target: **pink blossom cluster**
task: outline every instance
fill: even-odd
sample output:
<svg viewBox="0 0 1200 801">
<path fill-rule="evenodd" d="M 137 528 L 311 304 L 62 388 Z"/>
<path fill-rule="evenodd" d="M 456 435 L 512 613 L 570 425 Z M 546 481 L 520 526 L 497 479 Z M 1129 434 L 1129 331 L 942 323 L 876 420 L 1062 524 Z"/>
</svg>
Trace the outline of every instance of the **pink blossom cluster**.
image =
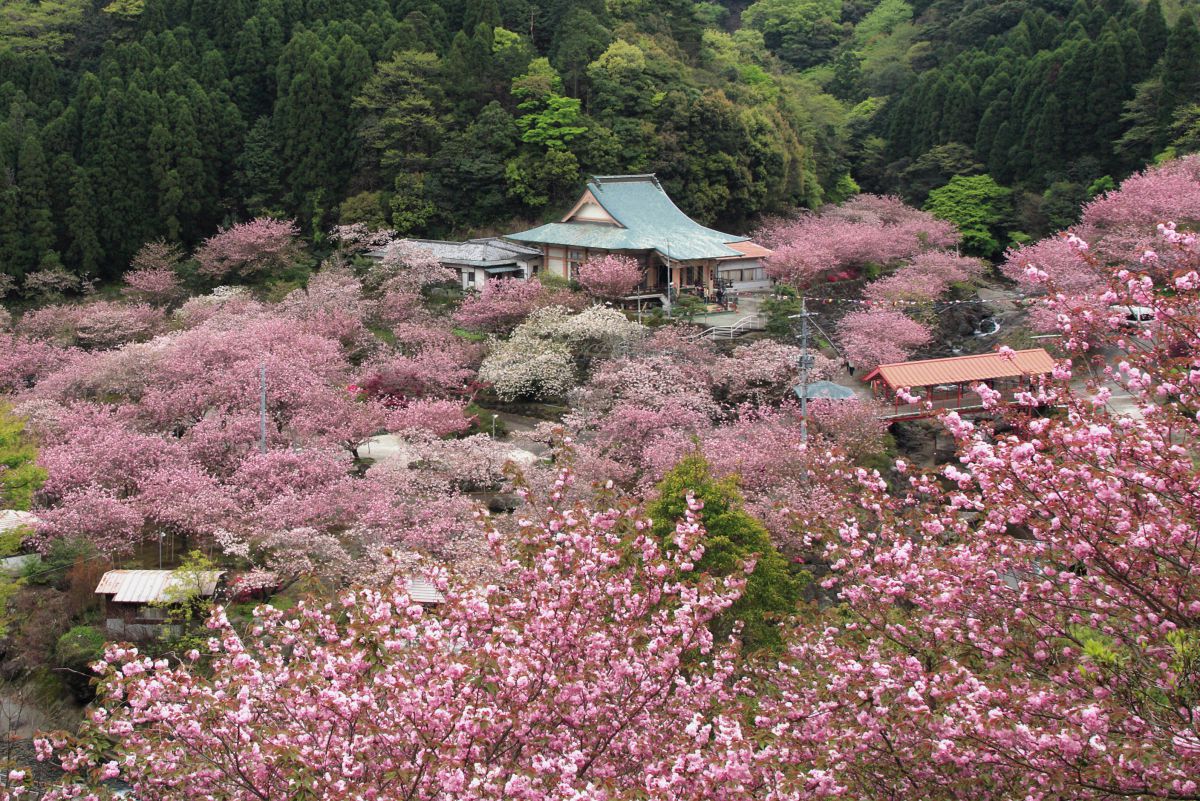
<svg viewBox="0 0 1200 801">
<path fill-rule="evenodd" d="M 261 217 L 222 229 L 202 243 L 194 255 L 202 274 L 212 278 L 223 278 L 230 275 L 248 276 L 272 271 L 286 266 L 299 254 L 300 245 L 297 239 L 299 231 L 294 221 Z"/>
<path fill-rule="evenodd" d="M 180 299 L 185 293 L 176 271 L 183 260 L 183 251 L 179 246 L 160 240 L 145 244 L 131 260 L 130 269 L 123 276 L 125 286 L 122 291 L 130 297 L 157 305 L 167 305 Z"/>
<path fill-rule="evenodd" d="M 778 280 L 802 287 L 809 286 L 819 280 L 837 280 L 856 277 L 858 269 L 868 264 L 887 265 L 902 259 L 911 258 L 926 250 L 952 246 L 959 239 L 953 225 L 905 205 L 898 198 L 861 195 L 841 205 L 826 209 L 818 214 L 806 214 L 795 218 L 770 221 L 756 233 L 756 239 L 774 250 L 767 262 L 768 273 Z"/>
<path fill-rule="evenodd" d="M 18 330 L 27 336 L 63 346 L 76 345 L 92 349 L 111 348 L 130 342 L 148 339 L 165 327 L 166 318 L 162 310 L 144 303 L 123 303 L 111 301 L 93 301 L 82 304 L 64 304 L 45 306 L 26 313 L 18 323 Z"/>
<path fill-rule="evenodd" d="M 920 253 L 890 275 L 872 282 L 864 290 L 863 297 L 877 304 L 904 302 L 926 302 L 934 300 L 946 293 L 953 284 L 966 282 L 981 276 L 985 265 L 977 259 L 961 256 L 950 251 L 933 250 Z"/>
<path fill-rule="evenodd" d="M 367 288 L 379 289 L 383 292 L 397 292 L 418 293 L 425 287 L 454 281 L 457 277 L 455 271 L 441 264 L 429 249 L 408 240 L 395 240 L 384 246 L 382 256 L 366 275 Z"/>
<path fill-rule="evenodd" d="M 744 578 L 735 575 L 722 583 L 692 573 L 704 531 L 694 516 L 682 521 L 669 551 L 651 537 L 636 510 L 570 507 L 551 497 L 537 516 L 522 520 L 513 537 L 517 557 L 501 557 L 503 584 L 464 588 L 432 572 L 447 600 L 433 612 L 409 595 L 405 578 L 341 594 L 332 604 L 303 605 L 287 614 L 263 606 L 246 632 L 238 632 L 221 612 L 212 617 L 210 646 L 177 662 L 151 659 L 130 646 L 111 646 L 102 669 L 101 703 L 78 740 L 53 738 L 38 744 L 43 754 L 55 751 L 76 780 L 123 779 L 141 796 L 219 795 L 232 798 L 276 797 L 299 785 L 316 798 L 361 797 L 551 798 L 631 796 L 685 799 L 734 799 L 768 786 L 733 688 L 734 664 L 728 644 L 715 643 L 706 625 L 735 598 Z M 291 703 L 279 703 L 285 688 L 319 687 L 321 692 L 297 693 Z M 89 744 L 109 738 L 117 750 L 101 758 Z M 71 797 L 69 784 L 50 798 Z"/>
<path fill-rule="evenodd" d="M 491 333 L 504 334 L 510 332 L 531 314 L 539 309 L 557 305 L 581 311 L 587 301 L 581 295 L 567 291 L 549 289 L 536 280 L 501 279 L 487 281 L 479 292 L 468 295 L 454 315 L 455 322 L 467 328 Z"/>
<path fill-rule="evenodd" d="M 1044 330 L 1055 330 L 1066 311 L 1071 307 L 1098 317 L 1107 303 L 1103 298 L 1115 265 L 1162 274 L 1185 271 L 1195 248 L 1173 238 L 1184 237 L 1200 222 L 1200 156 L 1190 155 L 1153 167 L 1126 180 L 1116 189 L 1085 205 L 1079 224 L 1073 231 L 1009 251 L 1002 271 L 1032 294 L 1045 294 L 1057 302 L 1055 310 L 1034 315 L 1034 325 Z"/>
<path fill-rule="evenodd" d="M 885 308 L 873 308 L 849 313 L 836 325 L 835 334 L 840 350 L 856 369 L 868 371 L 881 364 L 905 361 L 917 349 L 929 343 L 933 336 L 928 327 L 908 317 L 898 310 Z"/>
<path fill-rule="evenodd" d="M 602 257 L 589 259 L 580 266 L 578 281 L 589 294 L 599 298 L 610 299 L 619 299 L 631 294 L 642 281 L 643 267 L 636 259 L 616 254 L 609 254 Z"/>
</svg>

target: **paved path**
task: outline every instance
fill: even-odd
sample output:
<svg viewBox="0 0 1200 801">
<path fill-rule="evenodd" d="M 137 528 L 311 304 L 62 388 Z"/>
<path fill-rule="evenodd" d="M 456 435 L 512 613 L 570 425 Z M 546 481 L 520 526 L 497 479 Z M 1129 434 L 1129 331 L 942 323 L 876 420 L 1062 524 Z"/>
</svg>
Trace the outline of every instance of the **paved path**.
<svg viewBox="0 0 1200 801">
<path fill-rule="evenodd" d="M 540 458 L 548 452 L 549 448 L 545 443 L 531 439 L 529 435 L 536 427 L 546 421 L 536 418 L 502 411 L 498 412 L 499 418 L 504 424 L 508 433 L 505 440 L 521 450 L 531 453 Z"/>
</svg>

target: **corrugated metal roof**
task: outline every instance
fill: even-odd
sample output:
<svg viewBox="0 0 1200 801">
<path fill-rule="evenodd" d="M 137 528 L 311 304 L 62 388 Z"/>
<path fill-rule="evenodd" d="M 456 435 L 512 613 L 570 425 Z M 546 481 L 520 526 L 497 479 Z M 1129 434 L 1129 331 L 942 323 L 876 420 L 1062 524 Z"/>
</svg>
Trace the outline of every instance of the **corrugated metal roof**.
<svg viewBox="0 0 1200 801">
<path fill-rule="evenodd" d="M 747 242 L 747 237 L 728 234 L 705 227 L 691 219 L 676 206 L 653 175 L 631 175 L 627 176 L 596 176 L 588 183 L 587 188 L 598 203 L 623 227 L 591 222 L 565 222 L 553 223 L 506 236 L 510 240 L 606 250 L 655 251 L 674 260 L 686 261 L 746 256 L 745 251 L 734 248 L 731 243 Z"/>
<path fill-rule="evenodd" d="M 863 381 L 868 381 L 880 376 L 891 388 L 935 386 L 1010 377 L 1047 374 L 1054 369 L 1054 360 L 1043 348 L 1017 351 L 1010 359 L 997 353 L 887 364 L 881 365 L 865 377 Z"/>
<path fill-rule="evenodd" d="M 23 526 L 33 526 L 37 521 L 37 517 L 32 513 L 20 510 L 7 510 L 0 510 L 0 532 L 5 532 Z"/>
<path fill-rule="evenodd" d="M 94 593 L 99 594 L 113 595 L 112 601 L 119 603 L 145 603 L 160 602 L 166 599 L 166 591 L 171 587 L 178 584 L 180 580 L 175 571 L 165 570 L 114 570 L 104 573 Z M 209 596 L 214 594 L 220 577 L 224 571 L 205 571 L 198 574 L 200 578 L 200 595 Z"/>
<path fill-rule="evenodd" d="M 488 237 L 459 242 L 412 239 L 403 241 L 429 252 L 442 263 L 461 265 L 485 267 L 511 264 L 518 260 L 524 260 L 542 255 L 540 250 L 510 242 L 494 237 Z M 373 258 L 382 258 L 387 250 L 386 246 L 367 252 Z"/>
<path fill-rule="evenodd" d="M 421 604 L 439 604 L 445 602 L 445 597 L 432 582 L 425 579 L 407 578 L 406 583 L 406 591 L 411 599 Z"/>
</svg>

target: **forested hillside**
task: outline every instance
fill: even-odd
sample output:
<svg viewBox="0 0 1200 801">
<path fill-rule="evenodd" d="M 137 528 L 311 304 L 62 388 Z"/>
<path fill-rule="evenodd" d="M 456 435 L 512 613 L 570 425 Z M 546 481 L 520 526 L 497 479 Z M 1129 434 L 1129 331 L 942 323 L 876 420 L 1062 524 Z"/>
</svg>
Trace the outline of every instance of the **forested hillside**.
<svg viewBox="0 0 1200 801">
<path fill-rule="evenodd" d="M 706 223 L 744 230 L 761 214 L 844 199 L 858 188 L 899 193 L 918 204 L 955 176 L 965 176 L 931 200 L 967 230 L 967 243 L 984 256 L 1072 221 L 1080 203 L 1166 149 L 1192 149 L 1199 138 L 1200 35 L 1190 11 L 1176 2 L 1025 0 L 962 3 L 889 0 L 760 0 L 756 3 L 618 0 L 15 0 L 0 10 L 0 270 L 15 277 L 60 263 L 76 274 L 108 280 L 117 275 L 142 243 L 159 237 L 192 246 L 224 224 L 262 214 L 296 218 L 314 240 L 335 223 L 363 222 L 425 237 L 498 229 L 558 212 L 588 173 L 656 172 L 687 212 Z"/>
</svg>

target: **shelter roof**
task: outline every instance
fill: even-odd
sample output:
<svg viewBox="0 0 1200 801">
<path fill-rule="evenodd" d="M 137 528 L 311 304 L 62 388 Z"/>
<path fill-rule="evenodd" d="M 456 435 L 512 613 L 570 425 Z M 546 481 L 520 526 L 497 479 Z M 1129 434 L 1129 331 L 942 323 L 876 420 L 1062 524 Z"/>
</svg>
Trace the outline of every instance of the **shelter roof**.
<svg viewBox="0 0 1200 801">
<path fill-rule="evenodd" d="M 1043 348 L 1017 351 L 1008 357 L 999 353 L 990 353 L 966 356 L 885 364 L 878 367 L 863 379 L 868 382 L 879 376 L 891 388 L 932 386 L 1013 377 L 1048 374 L 1054 369 L 1054 360 Z"/>
</svg>

